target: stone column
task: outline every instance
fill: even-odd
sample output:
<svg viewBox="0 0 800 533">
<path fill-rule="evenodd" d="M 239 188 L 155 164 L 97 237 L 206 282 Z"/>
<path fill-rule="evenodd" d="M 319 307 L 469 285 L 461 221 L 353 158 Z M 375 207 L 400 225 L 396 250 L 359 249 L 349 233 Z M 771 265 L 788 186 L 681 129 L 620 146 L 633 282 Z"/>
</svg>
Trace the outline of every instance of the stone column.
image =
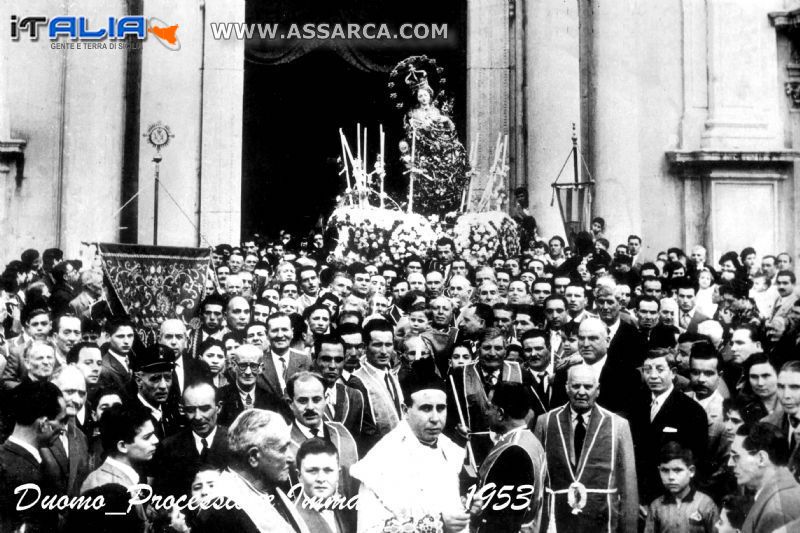
<svg viewBox="0 0 800 533">
<path fill-rule="evenodd" d="M 527 89 L 526 94 L 527 113 L 526 122 L 528 144 L 527 181 L 531 210 L 538 223 L 540 235 L 546 239 L 553 235 L 564 235 L 564 229 L 557 202 L 551 206 L 552 190 L 551 185 L 572 148 L 572 124 L 580 125 L 579 15 L 577 2 L 534 1 L 526 4 L 525 64 Z M 560 181 L 573 181 L 573 166 L 571 162 L 565 168 Z"/>
<path fill-rule="evenodd" d="M 589 121 L 589 132 L 592 173 L 596 181 L 594 215 L 604 217 L 607 225 L 607 235 L 612 247 L 624 241 L 629 233 L 641 234 L 642 221 L 639 164 L 639 98 L 637 70 L 637 14 L 641 3 L 637 0 L 591 0 L 592 52 L 588 104 L 592 111 Z"/>
<path fill-rule="evenodd" d="M 498 134 L 509 134 L 509 25 L 508 0 L 468 0 L 467 44 L 467 115 L 468 119 L 466 147 L 468 151 L 479 134 L 479 141 L 476 167 L 481 172 L 473 178 L 471 185 L 472 202 L 474 206 L 484 189 L 487 172 L 494 156 L 495 145 Z"/>
<path fill-rule="evenodd" d="M 102 48 L 93 50 L 68 50 L 61 52 L 66 61 L 64 73 L 63 124 L 60 203 L 55 214 L 60 217 L 60 243 L 66 257 L 78 257 L 82 241 L 95 242 L 117 242 L 119 233 L 119 213 L 121 190 L 121 177 L 125 107 L 124 92 L 126 51 Z M 127 14 L 126 1 L 82 0 L 68 13 L 86 15 L 91 21 L 101 21 L 110 16 L 121 17 Z M 112 40 L 100 41 L 109 47 L 118 43 Z"/>
<path fill-rule="evenodd" d="M 140 116 L 140 130 L 144 134 L 152 124 L 160 121 L 169 127 L 174 135 L 169 144 L 161 150 L 163 159 L 160 165 L 160 179 L 164 186 L 159 192 L 159 216 L 158 245 L 191 246 L 200 245 L 198 230 L 200 147 L 200 126 L 202 38 L 201 8 L 199 2 L 176 2 L 168 0 L 144 0 L 144 16 L 159 18 L 167 26 L 179 24 L 176 35 L 180 43 L 180 50 L 170 49 L 151 34 L 143 44 L 142 57 L 142 78 Z M 139 163 L 139 187 L 141 191 L 138 202 L 138 240 L 140 244 L 153 244 L 154 149 L 143 136 L 141 141 Z"/>
<path fill-rule="evenodd" d="M 201 189 L 200 200 L 200 225 L 202 236 L 214 245 L 221 243 L 238 243 L 240 239 L 241 219 L 241 190 L 244 59 L 244 40 L 215 40 L 211 38 L 209 21 L 245 22 L 245 0 L 208 0 L 206 4 L 205 27 L 203 100 Z M 207 245 L 204 239 L 201 245 Z"/>
</svg>

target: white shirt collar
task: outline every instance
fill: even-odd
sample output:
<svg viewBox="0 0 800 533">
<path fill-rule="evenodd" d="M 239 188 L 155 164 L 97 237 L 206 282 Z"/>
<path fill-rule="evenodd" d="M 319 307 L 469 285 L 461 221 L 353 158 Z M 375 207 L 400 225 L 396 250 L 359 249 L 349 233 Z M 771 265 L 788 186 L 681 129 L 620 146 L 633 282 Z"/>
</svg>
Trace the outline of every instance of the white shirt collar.
<svg viewBox="0 0 800 533">
<path fill-rule="evenodd" d="M 12 442 L 18 445 L 24 449 L 32 455 L 38 463 L 42 463 L 42 459 L 38 449 L 37 449 L 26 442 L 13 436 L 8 436 L 7 442 Z"/>
<path fill-rule="evenodd" d="M 608 325 L 609 333 L 609 337 L 612 341 L 615 336 L 620 326 L 621 320 L 618 315 L 616 322 L 612 323 L 614 324 Z"/>
<path fill-rule="evenodd" d="M 325 395 L 326 399 L 329 404 L 335 404 L 336 402 L 337 397 L 336 384 L 332 385 L 334 386 L 328 387 L 325 391 Z"/>
<path fill-rule="evenodd" d="M 580 414 L 576 412 L 570 408 L 570 419 L 573 426 L 577 423 L 578 416 L 582 416 L 585 426 L 589 427 L 588 426 L 591 413 L 591 410 L 587 411 L 584 413 Z"/>
<path fill-rule="evenodd" d="M 201 437 L 192 430 L 192 435 L 194 439 L 195 446 L 199 453 L 201 453 L 203 448 L 201 440 Z M 215 427 L 210 434 L 205 437 L 208 446 L 210 450 L 210 448 L 214 439 L 217 427 Z"/>
<path fill-rule="evenodd" d="M 607 359 L 607 355 L 605 355 L 600 359 L 595 362 L 596 363 L 591 363 L 590 365 L 595 371 L 598 378 L 598 380 Z"/>
<path fill-rule="evenodd" d="M 675 386 L 671 383 L 667 390 L 657 395 L 651 394 L 652 400 L 656 405 L 657 411 L 660 410 L 669 394 L 671 394 Z"/>
<path fill-rule="evenodd" d="M 110 465 L 122 471 L 130 480 L 132 485 L 139 484 L 139 474 L 130 466 L 122 462 L 111 457 L 107 457 L 106 462 Z"/>
<path fill-rule="evenodd" d="M 84 402 L 84 404 L 81 408 L 76 414 L 76 419 L 81 423 L 79 424 L 84 424 L 86 420 L 86 405 Z"/>
<path fill-rule="evenodd" d="M 315 438 L 322 438 L 324 434 L 324 427 L 322 422 L 318 428 L 319 434 L 315 437 L 312 433 L 310 429 L 306 426 L 296 421 L 295 420 L 295 424 L 303 435 L 308 439 Z"/>
<path fill-rule="evenodd" d="M 111 350 L 108 350 L 108 354 L 109 354 L 122 365 L 124 369 L 129 373 L 130 369 L 128 365 L 128 361 L 126 357 L 117 354 Z"/>
</svg>

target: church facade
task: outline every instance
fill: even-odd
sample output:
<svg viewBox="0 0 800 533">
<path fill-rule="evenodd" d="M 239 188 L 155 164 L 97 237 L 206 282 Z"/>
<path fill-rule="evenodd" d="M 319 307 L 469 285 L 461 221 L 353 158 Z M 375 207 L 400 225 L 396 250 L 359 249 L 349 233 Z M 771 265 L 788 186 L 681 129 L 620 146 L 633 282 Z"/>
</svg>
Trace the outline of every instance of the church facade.
<svg viewBox="0 0 800 533">
<path fill-rule="evenodd" d="M 669 0 L 656 4 L 643 0 L 463 0 L 464 34 L 464 146 L 478 139 L 479 160 L 489 160 L 497 132 L 509 133 L 510 188 L 525 187 L 542 237 L 565 232 L 551 186 L 571 149 L 574 123 L 578 137 L 581 179 L 594 181 L 592 213 L 605 218 L 612 246 L 634 233 L 643 236 L 646 257 L 671 246 L 707 245 L 711 257 L 752 244 L 760 254 L 800 250 L 800 221 L 794 204 L 800 201 L 800 33 L 800 2 L 787 0 Z M 158 244 L 200 246 L 240 240 L 243 223 L 243 192 L 243 158 L 247 61 L 245 40 L 213 38 L 211 22 L 250 22 L 245 0 L 135 0 L 54 2 L 14 0 L 0 4 L 0 222 L 8 231 L 0 239 L 7 259 L 27 248 L 61 247 L 70 256 L 77 256 L 83 242 L 154 242 L 154 172 L 159 172 Z M 131 49 L 60 49 L 47 38 L 11 37 L 10 21 L 35 16 L 82 16 L 95 21 L 141 14 L 177 26 L 177 42 L 169 46 L 150 36 Z M 148 133 L 160 123 L 169 127 L 168 142 L 158 151 Z M 277 127 L 263 116 L 263 128 Z M 573 179 L 569 171 L 559 181 Z"/>
</svg>

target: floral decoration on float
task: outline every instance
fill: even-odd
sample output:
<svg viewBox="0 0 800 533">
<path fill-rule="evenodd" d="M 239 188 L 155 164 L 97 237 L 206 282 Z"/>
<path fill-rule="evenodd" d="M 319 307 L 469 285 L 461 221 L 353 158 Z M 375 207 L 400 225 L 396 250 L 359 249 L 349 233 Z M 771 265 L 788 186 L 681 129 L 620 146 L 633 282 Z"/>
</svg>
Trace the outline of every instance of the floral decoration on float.
<svg viewBox="0 0 800 533">
<path fill-rule="evenodd" d="M 401 262 L 408 257 L 414 255 L 424 259 L 435 244 L 436 235 L 428 219 L 418 214 L 403 214 L 399 223 L 393 230 L 388 244 L 390 255 L 395 262 Z"/>
<path fill-rule="evenodd" d="M 506 257 L 519 255 L 520 251 L 518 224 L 506 213 L 501 211 L 489 211 L 485 212 L 471 212 L 462 214 L 457 221 L 454 230 L 455 241 L 457 252 L 471 262 L 484 264 L 499 252 Z"/>
</svg>

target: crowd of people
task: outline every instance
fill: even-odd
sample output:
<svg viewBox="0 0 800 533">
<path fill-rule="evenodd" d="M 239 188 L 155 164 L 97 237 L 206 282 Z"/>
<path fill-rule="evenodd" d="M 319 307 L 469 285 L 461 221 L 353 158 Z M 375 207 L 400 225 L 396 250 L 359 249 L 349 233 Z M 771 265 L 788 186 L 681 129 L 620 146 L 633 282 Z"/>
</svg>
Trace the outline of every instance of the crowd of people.
<svg viewBox="0 0 800 533">
<path fill-rule="evenodd" d="M 256 532 L 557 532 L 800 532 L 800 304 L 791 254 L 749 249 L 724 253 L 715 264 L 702 245 L 648 254 L 637 234 L 612 248 L 599 217 L 568 244 L 561 237 L 524 239 L 520 257 L 496 256 L 484 264 L 458 254 L 452 238 L 441 236 L 429 257 L 408 256 L 399 264 L 386 263 L 384 255 L 341 263 L 330 261 L 322 232 L 298 240 L 283 232 L 274 242 L 260 237 L 214 248 L 204 296 L 190 325 L 174 317 L 159 324 L 158 342 L 145 346 L 129 316 L 102 316 L 95 311 L 106 296 L 101 271 L 56 251 L 27 250 L 2 273 L 0 364 L 0 532 L 218 532 L 222 530 Z"/>
</svg>

